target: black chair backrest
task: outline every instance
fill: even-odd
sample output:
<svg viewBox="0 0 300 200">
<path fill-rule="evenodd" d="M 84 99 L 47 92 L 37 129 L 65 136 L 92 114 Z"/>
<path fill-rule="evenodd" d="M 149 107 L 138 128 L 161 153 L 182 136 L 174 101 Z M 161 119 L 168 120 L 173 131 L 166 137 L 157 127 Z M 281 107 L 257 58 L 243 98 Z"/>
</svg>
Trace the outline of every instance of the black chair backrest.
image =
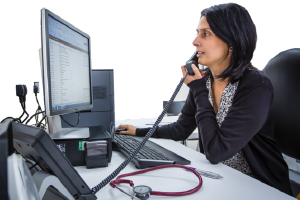
<svg viewBox="0 0 300 200">
<path fill-rule="evenodd" d="M 299 47 L 294 49 L 287 50 L 280 53 L 269 61 L 265 68 L 263 69 L 264 73 L 268 76 L 272 83 L 274 90 L 274 112 L 275 124 L 274 129 L 275 139 L 279 148 L 281 152 L 289 156 L 300 160 L 300 51 Z"/>
<path fill-rule="evenodd" d="M 170 106 L 170 107 L 167 112 L 167 115 L 170 116 L 176 116 L 181 113 L 181 110 L 185 103 L 185 101 L 173 101 L 173 102 Z M 163 101 L 163 108 L 165 107 L 168 102 L 169 101 Z"/>
</svg>

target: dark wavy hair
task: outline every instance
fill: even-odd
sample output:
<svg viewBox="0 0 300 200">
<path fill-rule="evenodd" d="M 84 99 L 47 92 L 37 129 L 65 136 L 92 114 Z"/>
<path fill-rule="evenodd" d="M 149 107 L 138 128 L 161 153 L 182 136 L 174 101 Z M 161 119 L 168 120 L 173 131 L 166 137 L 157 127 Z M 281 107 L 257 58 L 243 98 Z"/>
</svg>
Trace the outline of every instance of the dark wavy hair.
<svg viewBox="0 0 300 200">
<path fill-rule="evenodd" d="M 227 54 L 228 57 L 230 47 L 233 48 L 231 61 L 228 67 L 220 74 L 215 76 L 215 78 L 223 80 L 229 77 L 229 82 L 233 83 L 237 81 L 242 77 L 244 70 L 248 67 L 252 68 L 257 70 L 257 68 L 253 67 L 250 61 L 252 60 L 253 54 L 256 47 L 257 36 L 256 32 L 256 28 L 247 10 L 243 7 L 237 4 L 233 3 L 226 4 L 222 4 L 213 6 L 209 8 L 204 9 L 201 13 L 201 17 L 205 16 L 210 28 L 215 35 L 227 44 L 228 47 Z M 212 75 L 211 71 L 207 69 L 205 76 Z"/>
</svg>

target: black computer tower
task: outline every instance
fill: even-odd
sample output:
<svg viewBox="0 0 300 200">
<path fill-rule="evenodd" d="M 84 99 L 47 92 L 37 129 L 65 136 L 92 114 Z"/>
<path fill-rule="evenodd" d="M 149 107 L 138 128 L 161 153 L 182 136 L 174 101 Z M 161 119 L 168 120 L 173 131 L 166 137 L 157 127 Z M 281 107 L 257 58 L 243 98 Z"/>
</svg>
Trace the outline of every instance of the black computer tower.
<svg viewBox="0 0 300 200">
<path fill-rule="evenodd" d="M 99 126 L 101 125 L 104 129 L 110 133 L 110 127 L 111 123 L 115 123 L 115 117 L 114 94 L 114 82 L 113 69 L 104 69 L 102 70 L 92 70 L 92 76 L 93 98 L 93 107 L 91 110 L 81 111 L 80 114 L 80 119 L 79 123 L 76 127 L 86 127 Z M 76 113 L 69 114 L 63 115 L 64 119 L 71 124 L 76 124 L 78 119 L 78 114 Z M 66 124 L 62 119 L 61 121 L 62 127 L 64 128 L 71 127 Z"/>
</svg>

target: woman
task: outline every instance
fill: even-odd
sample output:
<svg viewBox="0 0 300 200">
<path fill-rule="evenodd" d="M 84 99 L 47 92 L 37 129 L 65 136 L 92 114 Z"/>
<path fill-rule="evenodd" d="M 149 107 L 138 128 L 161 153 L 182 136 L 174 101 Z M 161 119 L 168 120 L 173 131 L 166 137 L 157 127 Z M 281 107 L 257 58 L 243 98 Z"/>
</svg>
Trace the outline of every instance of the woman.
<svg viewBox="0 0 300 200">
<path fill-rule="evenodd" d="M 205 73 L 193 66 L 194 76 L 188 75 L 184 81 L 190 89 L 187 99 L 177 122 L 160 127 L 154 132 L 153 137 L 177 140 L 186 140 L 194 129 L 198 126 L 200 150 L 212 164 L 222 163 L 242 172 L 286 193 L 292 195 L 289 180 L 287 166 L 280 152 L 276 146 L 274 138 L 273 103 L 274 94 L 272 84 L 266 76 L 251 65 L 251 61 L 256 44 L 257 37 L 255 25 L 246 9 L 236 4 L 230 3 L 210 7 L 202 11 L 200 20 L 197 30 L 197 35 L 193 43 L 196 48 L 199 64 L 209 67 Z M 145 136 L 149 129 L 138 129 L 130 125 L 121 125 L 117 128 L 127 128 L 120 134 L 127 134 L 141 136 Z M 182 65 L 182 74 L 186 76 L 186 68 Z"/>
</svg>

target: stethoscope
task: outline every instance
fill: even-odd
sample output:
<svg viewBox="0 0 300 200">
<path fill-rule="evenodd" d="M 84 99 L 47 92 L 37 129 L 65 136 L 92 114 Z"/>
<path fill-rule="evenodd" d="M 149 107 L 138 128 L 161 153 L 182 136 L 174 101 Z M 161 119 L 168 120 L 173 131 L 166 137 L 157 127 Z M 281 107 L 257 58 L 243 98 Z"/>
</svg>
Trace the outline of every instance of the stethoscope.
<svg viewBox="0 0 300 200">
<path fill-rule="evenodd" d="M 164 166 L 160 166 L 142 170 L 135 172 L 124 174 L 117 177 L 116 180 L 111 181 L 110 184 L 111 187 L 119 189 L 122 192 L 129 196 L 133 199 L 140 200 L 144 200 L 149 199 L 150 195 L 171 196 L 182 196 L 192 194 L 198 191 L 201 187 L 203 183 L 203 181 L 201 175 L 196 171 L 195 170 L 185 166 L 179 165 L 162 165 Z M 135 187 L 133 181 L 126 179 L 120 179 L 127 176 L 131 176 L 144 173 L 147 172 L 157 170 L 157 169 L 170 168 L 170 167 L 183 168 L 192 172 L 197 176 L 199 180 L 199 185 L 194 188 L 190 190 L 181 192 L 164 192 L 154 191 L 149 187 L 144 185 L 140 185 Z M 131 195 L 127 193 L 115 185 L 121 183 L 128 183 L 133 189 L 133 195 Z"/>
</svg>

